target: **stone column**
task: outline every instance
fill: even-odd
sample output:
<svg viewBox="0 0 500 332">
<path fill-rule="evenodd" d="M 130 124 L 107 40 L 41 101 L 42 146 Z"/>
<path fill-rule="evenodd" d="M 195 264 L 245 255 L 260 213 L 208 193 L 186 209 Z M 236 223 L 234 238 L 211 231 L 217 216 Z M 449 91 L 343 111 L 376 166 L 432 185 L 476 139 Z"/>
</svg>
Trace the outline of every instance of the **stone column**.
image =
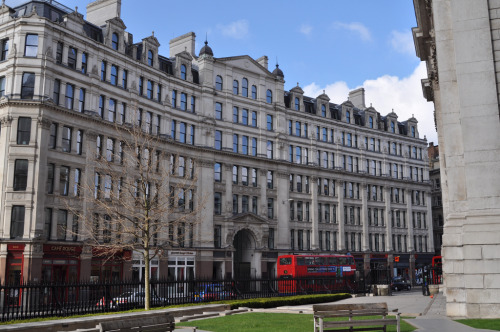
<svg viewBox="0 0 500 332">
<path fill-rule="evenodd" d="M 232 213 L 233 213 L 232 208 L 232 185 L 233 187 L 232 179 L 232 171 L 233 165 L 229 164 L 224 164 L 225 182 L 226 189 L 225 190 L 225 200 L 223 196 L 222 200 L 223 204 L 222 209 L 222 214 L 226 216 L 227 217 L 231 217 Z"/>
<path fill-rule="evenodd" d="M 369 242 L 368 238 L 369 234 L 368 215 L 368 206 L 367 199 L 368 199 L 367 195 L 368 195 L 367 191 L 368 187 L 367 184 L 362 184 L 362 194 L 361 192 L 362 202 L 361 219 L 363 235 L 362 240 L 362 248 L 359 249 L 364 252 L 369 250 Z"/>
<path fill-rule="evenodd" d="M 338 229 L 339 234 L 338 239 L 338 251 L 346 250 L 345 245 L 345 233 L 344 228 L 345 230 L 344 209 L 344 193 L 343 189 L 344 181 L 342 180 L 337 180 L 336 183 L 337 187 L 338 203 L 337 213 Z"/>
<path fill-rule="evenodd" d="M 287 248 L 290 242 L 290 223 L 289 200 L 288 202 L 289 194 L 289 189 L 288 191 L 289 183 L 289 174 L 286 172 L 277 172 L 277 186 L 276 188 L 277 192 L 276 213 L 274 217 L 277 219 L 277 240 L 278 248 Z"/>
<path fill-rule="evenodd" d="M 407 189 L 406 194 L 407 209 L 408 221 L 407 225 L 408 229 L 408 251 L 410 252 L 414 252 L 415 250 L 415 245 L 413 237 L 414 235 L 413 222 L 414 222 L 413 218 L 412 203 L 412 191 Z"/>
<path fill-rule="evenodd" d="M 392 230 L 391 209 L 391 197 L 390 188 L 386 186 L 387 187 L 384 187 L 385 213 L 386 230 L 386 246 L 385 250 L 387 251 L 391 251 L 393 247 L 392 244 Z"/>
<path fill-rule="evenodd" d="M 316 251 L 319 247 L 319 223 L 321 216 L 318 215 L 318 188 L 317 177 L 313 176 L 311 179 L 310 188 L 311 186 L 311 206 L 310 210 L 312 223 L 311 224 L 311 230 L 312 234 L 311 243 L 311 249 Z"/>
<path fill-rule="evenodd" d="M 260 203 L 258 203 L 259 209 L 258 213 L 261 217 L 266 218 L 267 218 L 267 170 L 259 170 L 258 174 L 259 178 L 258 182 L 260 185 Z"/>
<path fill-rule="evenodd" d="M 204 202 L 204 206 L 199 205 L 199 201 L 196 207 L 198 219 L 196 220 L 200 220 L 198 227 L 195 228 L 199 230 L 198 237 L 200 247 L 213 247 L 214 233 L 213 221 L 214 211 L 214 163 L 210 161 L 203 161 L 205 160 L 197 162 L 199 173 L 197 187 L 199 195 Z"/>
</svg>

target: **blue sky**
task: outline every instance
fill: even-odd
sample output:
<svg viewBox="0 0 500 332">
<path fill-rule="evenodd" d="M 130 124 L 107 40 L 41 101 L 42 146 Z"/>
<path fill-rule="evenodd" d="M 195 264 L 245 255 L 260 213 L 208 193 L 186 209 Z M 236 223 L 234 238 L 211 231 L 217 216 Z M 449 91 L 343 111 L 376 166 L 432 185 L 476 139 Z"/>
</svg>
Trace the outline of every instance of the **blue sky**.
<svg viewBox="0 0 500 332">
<path fill-rule="evenodd" d="M 285 75 L 285 89 L 290 89 L 299 83 L 307 95 L 314 97 L 326 90 L 332 102 L 341 103 L 347 99 L 348 91 L 363 86 L 366 91 L 367 107 L 371 103 L 383 116 L 394 109 L 401 122 L 414 115 L 419 122 L 420 138 L 426 135 L 429 142 L 437 143 L 437 135 L 434 128 L 433 105 L 423 99 L 419 80 L 426 76 L 425 65 L 416 57 L 410 30 L 416 25 L 412 0 L 312 0 L 308 1 L 288 0 L 256 0 L 249 2 L 214 0 L 169 1 L 165 0 L 122 0 L 122 19 L 136 41 L 151 35 L 152 30 L 161 44 L 160 53 L 169 56 L 169 39 L 191 31 L 197 35 L 196 45 L 197 53 L 202 46 L 206 35 L 216 57 L 226 57 L 247 54 L 256 59 L 263 55 L 269 56 L 269 70 L 273 70 L 277 60 Z M 71 8 L 78 6 L 81 13 L 85 14 L 88 0 L 60 0 L 61 3 Z M 6 4 L 12 6 L 26 2 L 22 0 L 6 0 Z"/>
</svg>

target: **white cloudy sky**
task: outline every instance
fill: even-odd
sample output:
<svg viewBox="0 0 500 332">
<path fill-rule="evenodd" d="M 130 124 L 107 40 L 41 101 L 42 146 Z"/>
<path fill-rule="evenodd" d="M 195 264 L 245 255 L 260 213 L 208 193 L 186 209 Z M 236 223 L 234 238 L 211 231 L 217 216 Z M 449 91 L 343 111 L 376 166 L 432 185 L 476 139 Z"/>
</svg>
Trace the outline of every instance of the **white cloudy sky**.
<svg viewBox="0 0 500 332">
<path fill-rule="evenodd" d="M 414 114 L 419 122 L 420 137 L 426 136 L 429 142 L 438 143 L 434 125 L 432 103 L 427 103 L 422 96 L 420 80 L 426 76 L 424 64 L 416 57 L 410 29 L 416 25 L 413 2 L 409 0 L 317 0 L 306 2 L 299 0 L 277 0 L 271 1 L 257 0 L 247 3 L 224 0 L 191 0 L 188 5 L 183 1 L 147 0 L 122 0 L 122 13 L 121 17 L 136 41 L 151 35 L 153 30 L 161 45 L 160 53 L 169 56 L 169 39 L 191 31 L 197 34 L 196 49 L 201 49 L 206 35 L 216 57 L 227 57 L 247 54 L 256 59 L 264 55 L 269 56 L 269 68 L 272 72 L 277 61 L 285 75 L 285 89 L 290 89 L 299 83 L 308 96 L 315 97 L 325 89 L 333 103 L 341 103 L 347 99 L 348 91 L 363 86 L 366 91 L 367 106 L 371 103 L 383 116 L 393 109 L 403 122 Z M 58 0 L 63 4 L 84 14 L 89 0 Z M 22 0 L 6 0 L 6 5 L 13 6 L 26 2 Z"/>
</svg>

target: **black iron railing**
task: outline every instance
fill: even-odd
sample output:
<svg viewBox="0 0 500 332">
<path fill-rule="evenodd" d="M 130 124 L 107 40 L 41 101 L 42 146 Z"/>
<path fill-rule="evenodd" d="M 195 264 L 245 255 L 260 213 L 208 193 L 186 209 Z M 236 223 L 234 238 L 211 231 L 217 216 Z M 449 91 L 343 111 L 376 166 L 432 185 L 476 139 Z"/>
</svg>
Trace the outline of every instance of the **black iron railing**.
<svg viewBox="0 0 500 332">
<path fill-rule="evenodd" d="M 145 294 L 143 282 L 133 282 L 111 282 L 107 283 L 85 282 L 63 284 L 59 283 L 26 283 L 18 285 L 10 285 L 0 286 L 0 321 L 5 321 L 23 319 L 97 313 L 131 309 L 144 307 Z M 286 296 L 290 295 L 332 293 L 351 293 L 362 292 L 366 291 L 366 285 L 354 277 L 350 278 L 258 279 L 228 280 L 199 280 L 179 281 L 151 280 L 151 307 L 157 307 L 177 304 L 207 302 L 235 299 L 243 299 Z"/>
</svg>

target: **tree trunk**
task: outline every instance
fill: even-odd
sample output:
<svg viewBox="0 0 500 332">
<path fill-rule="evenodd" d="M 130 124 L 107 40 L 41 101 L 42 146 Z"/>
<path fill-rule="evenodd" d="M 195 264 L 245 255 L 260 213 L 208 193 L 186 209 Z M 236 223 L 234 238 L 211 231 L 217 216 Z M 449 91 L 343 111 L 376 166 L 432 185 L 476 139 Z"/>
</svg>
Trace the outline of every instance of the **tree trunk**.
<svg viewBox="0 0 500 332">
<path fill-rule="evenodd" d="M 145 296 L 145 300 L 144 304 L 145 306 L 145 310 L 150 310 L 151 297 L 150 284 L 150 254 L 148 249 L 144 249 L 143 255 L 144 257 L 145 271 L 144 276 Z"/>
</svg>

